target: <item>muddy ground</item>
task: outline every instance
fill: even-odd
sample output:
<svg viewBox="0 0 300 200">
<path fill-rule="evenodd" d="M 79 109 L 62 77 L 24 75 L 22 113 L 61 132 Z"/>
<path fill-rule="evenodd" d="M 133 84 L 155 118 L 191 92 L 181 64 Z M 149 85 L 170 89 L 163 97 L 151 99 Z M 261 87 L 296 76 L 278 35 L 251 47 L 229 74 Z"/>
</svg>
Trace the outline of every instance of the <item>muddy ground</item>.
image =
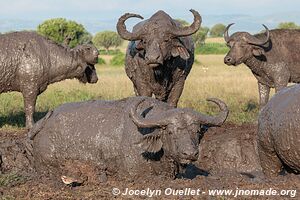
<svg viewBox="0 0 300 200">
<path fill-rule="evenodd" d="M 110 199 L 148 199 L 151 195 L 155 199 L 300 199 L 300 179 L 300 175 L 283 172 L 283 175 L 273 179 L 268 179 L 263 176 L 257 156 L 256 142 L 256 124 L 250 124 L 236 125 L 227 123 L 223 127 L 211 128 L 204 134 L 200 144 L 200 151 L 199 160 L 193 165 L 188 165 L 185 174 L 178 175 L 180 178 L 174 180 L 158 177 L 141 177 L 135 180 L 117 179 L 113 177 L 109 177 L 106 183 L 93 184 L 89 183 L 83 183 L 83 185 L 72 188 L 63 184 L 62 180 L 51 180 L 46 177 L 42 177 L 35 173 L 27 161 L 22 158 L 23 148 L 21 141 L 25 137 L 26 131 L 10 132 L 0 132 L 0 154 L 2 151 L 2 156 L 0 162 L 1 169 L 0 178 L 0 200 L 7 199 Z M 209 194 L 219 189 L 219 190 L 226 189 L 229 194 L 231 189 L 231 195 L 220 194 L 216 195 Z M 131 195 L 120 194 L 114 195 L 111 193 L 126 192 L 127 187 Z M 3 152 L 19 152 L 9 155 L 3 155 Z M 252 191 L 252 194 L 258 192 L 265 195 L 249 195 Z M 133 192 L 137 193 L 139 192 L 144 194 L 134 195 Z M 135 190 L 144 190 L 146 191 L 133 191 Z M 235 197 L 237 190 L 239 194 Z"/>
</svg>

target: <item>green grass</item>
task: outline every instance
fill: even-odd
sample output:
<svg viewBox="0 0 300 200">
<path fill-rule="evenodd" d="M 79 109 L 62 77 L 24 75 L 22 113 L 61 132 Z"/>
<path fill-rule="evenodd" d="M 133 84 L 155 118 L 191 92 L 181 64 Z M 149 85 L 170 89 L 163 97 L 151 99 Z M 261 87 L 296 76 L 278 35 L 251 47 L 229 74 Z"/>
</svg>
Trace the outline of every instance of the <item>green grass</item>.
<svg viewBox="0 0 300 200">
<path fill-rule="evenodd" d="M 252 122 L 256 121 L 258 113 L 258 99 L 257 82 L 249 69 L 243 65 L 236 67 L 232 67 L 226 66 L 223 62 L 224 55 L 196 55 L 196 61 L 186 81 L 184 90 L 179 103 L 179 107 L 189 107 L 201 112 L 209 114 L 214 114 L 219 111 L 213 103 L 208 103 L 204 100 L 209 97 L 216 97 L 221 99 L 226 102 L 230 110 L 228 121 L 236 123 Z M 132 84 L 125 72 L 124 66 L 120 67 L 113 67 L 110 65 L 105 64 L 96 66 L 99 78 L 98 84 L 82 84 L 77 80 L 68 80 L 50 85 L 47 90 L 38 97 L 35 116 L 36 120 L 44 116 L 49 109 L 53 109 L 62 104 L 68 102 L 72 102 L 85 101 L 91 99 L 100 99 L 111 100 L 125 98 L 129 96 L 134 96 Z M 4 129 L 19 129 L 25 126 L 25 119 L 23 109 L 23 99 L 20 93 L 15 92 L 5 93 L 0 94 L 0 126 Z M 104 60 L 109 63 L 113 56 L 103 56 Z"/>
<path fill-rule="evenodd" d="M 98 58 L 98 63 L 99 65 L 103 65 L 106 64 L 105 60 L 103 58 L 99 57 Z"/>
<path fill-rule="evenodd" d="M 227 53 L 229 50 L 229 48 L 223 43 L 205 43 L 205 44 L 200 46 L 195 49 L 195 54 L 207 55 L 212 54 L 219 54 L 223 55 Z"/>
<path fill-rule="evenodd" d="M 103 49 L 100 49 L 99 52 L 100 55 L 115 55 L 121 53 L 120 49 L 112 49 L 107 51 Z"/>
</svg>

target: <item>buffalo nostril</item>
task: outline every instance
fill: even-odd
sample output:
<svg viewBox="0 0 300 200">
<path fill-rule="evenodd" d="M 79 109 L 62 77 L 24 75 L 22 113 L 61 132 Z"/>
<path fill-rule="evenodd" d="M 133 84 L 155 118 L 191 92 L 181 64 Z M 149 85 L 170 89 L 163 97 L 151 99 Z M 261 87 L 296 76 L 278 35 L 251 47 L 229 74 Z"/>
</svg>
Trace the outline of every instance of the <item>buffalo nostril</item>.
<svg viewBox="0 0 300 200">
<path fill-rule="evenodd" d="M 231 57 L 225 57 L 225 62 L 229 63 L 233 60 L 232 59 Z"/>
<path fill-rule="evenodd" d="M 193 159 L 197 159 L 199 154 L 199 151 L 196 151 L 192 152 L 182 152 L 182 156 L 188 158 Z"/>
</svg>

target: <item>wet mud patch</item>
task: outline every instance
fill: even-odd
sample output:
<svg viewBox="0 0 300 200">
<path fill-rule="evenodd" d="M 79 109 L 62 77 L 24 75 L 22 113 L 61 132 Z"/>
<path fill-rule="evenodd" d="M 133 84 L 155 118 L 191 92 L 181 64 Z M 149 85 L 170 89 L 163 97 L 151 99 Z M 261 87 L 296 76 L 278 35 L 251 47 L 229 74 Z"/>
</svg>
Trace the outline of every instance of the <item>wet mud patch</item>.
<svg viewBox="0 0 300 200">
<path fill-rule="evenodd" d="M 61 179 L 55 180 L 36 174 L 26 163 L 20 156 L 11 154 L 6 157 L 15 158 L 15 166 L 7 167 L 2 169 L 0 176 L 0 199 L 111 199 L 145 199 L 151 195 L 149 191 L 162 192 L 159 194 L 153 193 L 152 199 L 257 199 L 291 199 L 294 193 L 290 193 L 287 195 L 278 195 L 272 196 L 268 195 L 260 196 L 255 196 L 243 195 L 243 192 L 253 190 L 259 191 L 263 190 L 266 192 L 272 190 L 280 192 L 282 190 L 295 190 L 300 193 L 300 175 L 286 173 L 282 176 L 272 179 L 265 178 L 261 172 L 261 169 L 256 156 L 256 145 L 255 141 L 257 129 L 255 124 L 249 124 L 237 125 L 228 123 L 221 127 L 211 128 L 206 132 L 201 141 L 200 148 L 199 160 L 192 165 L 188 166 L 187 172 L 190 177 L 174 179 L 164 178 L 156 176 L 146 177 L 137 177 L 136 179 L 109 177 L 107 181 L 102 183 L 90 182 L 84 182 L 81 186 L 73 187 L 64 184 Z M 10 147 L 11 152 L 19 152 L 18 148 L 23 149 L 19 142 L 25 138 L 26 130 L 15 132 L 0 132 L 0 150 L 4 153 L 4 149 Z M 209 195 L 209 192 L 222 189 L 232 190 L 231 195 Z M 128 192 L 145 190 L 145 195 L 129 195 Z M 191 190 L 200 191 L 199 195 L 192 195 Z M 112 195 L 113 190 L 121 193 L 117 195 Z M 299 199 L 299 194 L 296 193 L 294 199 Z M 81 171 L 88 170 L 85 165 Z M 181 190 L 185 192 L 185 195 L 180 195 Z M 235 197 L 236 193 L 240 194 Z M 190 188 L 189 192 L 186 188 Z"/>
</svg>

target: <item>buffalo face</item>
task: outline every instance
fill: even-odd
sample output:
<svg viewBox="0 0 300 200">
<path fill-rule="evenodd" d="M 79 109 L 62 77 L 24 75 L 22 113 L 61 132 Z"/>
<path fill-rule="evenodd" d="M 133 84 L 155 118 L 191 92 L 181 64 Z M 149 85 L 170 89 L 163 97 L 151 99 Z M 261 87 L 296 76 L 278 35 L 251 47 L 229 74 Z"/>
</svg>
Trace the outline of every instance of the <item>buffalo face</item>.
<svg viewBox="0 0 300 200">
<path fill-rule="evenodd" d="M 224 59 L 224 63 L 228 65 L 232 65 L 236 66 L 247 61 L 249 58 L 262 56 L 264 53 L 264 48 L 261 46 L 265 44 L 269 41 L 269 32 L 268 28 L 264 25 L 263 25 L 266 29 L 266 36 L 264 39 L 258 38 L 246 32 L 237 32 L 230 36 L 228 35 L 228 31 L 229 27 L 234 24 L 229 24 L 226 29 L 224 34 L 224 38 L 228 47 L 230 48 L 230 50 Z"/>
<path fill-rule="evenodd" d="M 163 62 L 171 57 L 175 57 L 179 56 L 186 60 L 191 56 L 188 51 L 181 42 L 180 37 L 188 36 L 196 32 L 200 28 L 201 22 L 201 17 L 197 11 L 191 10 L 194 16 L 194 21 L 192 25 L 188 27 L 182 27 L 166 13 L 162 11 L 159 11 L 153 15 L 150 19 L 144 21 L 135 26 L 132 33 L 126 30 L 125 21 L 131 17 L 135 17 L 143 19 L 140 15 L 127 13 L 120 18 L 117 25 L 117 29 L 119 34 L 123 39 L 127 40 L 132 41 L 131 51 L 133 51 L 133 55 L 137 54 L 145 60 L 146 64 L 150 67 L 156 67 L 163 64 Z"/>
<path fill-rule="evenodd" d="M 77 52 L 78 51 L 82 61 L 81 66 L 82 70 L 79 76 L 77 77 L 80 82 L 85 83 L 95 83 L 98 81 L 98 77 L 96 72 L 95 65 L 98 61 L 98 58 L 99 54 L 97 48 L 94 46 L 89 44 L 87 45 L 81 45 L 77 48 Z"/>
<path fill-rule="evenodd" d="M 130 115 L 135 125 L 139 128 L 159 128 L 158 132 L 154 132 L 143 136 L 142 140 L 139 143 L 142 148 L 147 152 L 158 152 L 163 148 L 165 153 L 178 162 L 184 164 L 194 161 L 198 159 L 200 136 L 200 129 L 202 125 L 215 126 L 221 125 L 226 119 L 228 114 L 228 110 L 225 103 L 217 99 L 209 99 L 214 102 L 220 107 L 221 111 L 219 115 L 215 117 L 203 115 L 190 109 L 182 109 L 176 108 L 168 110 L 156 116 L 149 118 L 144 118 L 137 114 L 137 108 L 144 100 L 140 101 L 131 108 Z"/>
</svg>

